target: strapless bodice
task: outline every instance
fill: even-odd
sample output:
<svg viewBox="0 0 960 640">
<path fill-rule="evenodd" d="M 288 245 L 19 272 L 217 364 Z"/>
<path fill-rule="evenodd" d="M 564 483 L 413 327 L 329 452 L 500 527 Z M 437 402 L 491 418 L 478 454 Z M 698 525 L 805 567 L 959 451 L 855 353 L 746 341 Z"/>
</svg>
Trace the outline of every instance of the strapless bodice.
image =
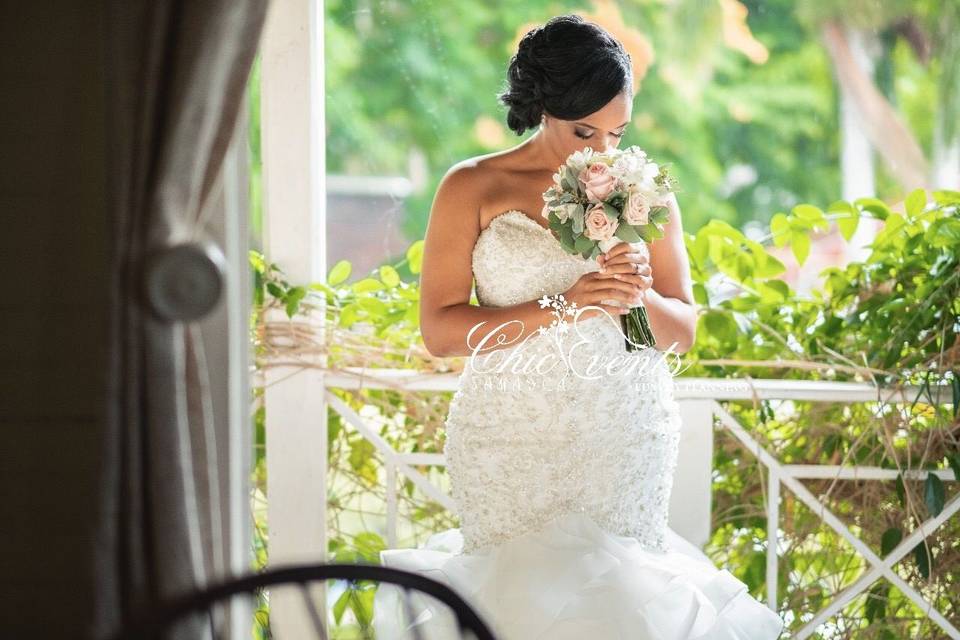
<svg viewBox="0 0 960 640">
<path fill-rule="evenodd" d="M 485 229 L 480 232 L 472 253 L 472 262 L 478 302 L 483 306 L 504 307 L 563 292 L 571 286 L 585 273 L 599 270 L 599 263 L 566 252 L 550 231 L 519 210 L 509 210 L 494 217 Z"/>
</svg>

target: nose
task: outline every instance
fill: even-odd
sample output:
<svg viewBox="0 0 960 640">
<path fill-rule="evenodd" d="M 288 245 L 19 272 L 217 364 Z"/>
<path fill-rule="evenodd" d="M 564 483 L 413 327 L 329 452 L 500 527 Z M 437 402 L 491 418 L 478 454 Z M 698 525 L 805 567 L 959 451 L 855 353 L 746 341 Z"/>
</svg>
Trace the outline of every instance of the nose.
<svg viewBox="0 0 960 640">
<path fill-rule="evenodd" d="M 593 141 L 591 146 L 595 152 L 601 153 L 617 147 L 619 140 L 616 136 L 610 135 L 605 136 L 594 136 L 600 139 Z"/>
</svg>

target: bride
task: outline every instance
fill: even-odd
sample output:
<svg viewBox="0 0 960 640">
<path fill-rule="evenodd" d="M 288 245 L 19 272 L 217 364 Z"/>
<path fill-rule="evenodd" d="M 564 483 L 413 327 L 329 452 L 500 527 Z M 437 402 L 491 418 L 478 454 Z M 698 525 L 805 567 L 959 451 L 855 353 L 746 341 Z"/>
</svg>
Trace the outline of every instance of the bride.
<svg viewBox="0 0 960 640">
<path fill-rule="evenodd" d="M 564 14 L 525 34 L 508 67 L 509 86 L 498 97 L 508 108 L 507 125 L 519 135 L 539 124 L 537 133 L 513 148 L 458 163 L 444 177 L 434 198 L 426 235 L 421 284 L 421 331 L 426 347 L 437 356 L 471 356 L 452 399 L 446 423 L 445 459 L 461 526 L 432 535 L 422 548 L 382 550 L 380 562 L 445 582 L 470 601 L 502 640 L 682 640 L 773 640 L 784 627 L 778 615 L 752 597 L 741 582 L 668 526 L 667 517 L 681 421 L 664 352 L 685 353 L 694 341 L 696 317 L 678 204 L 672 196 L 664 237 L 638 249 L 622 242 L 594 261 L 564 252 L 541 216 L 543 191 L 552 183 L 552 174 L 571 152 L 588 147 L 598 151 L 617 146 L 631 118 L 633 95 L 631 61 L 621 44 L 598 25 Z M 415 620 L 405 619 L 396 588 L 383 584 L 376 593 L 374 622 L 379 638 L 412 637 L 411 622 L 425 638 L 458 638 L 450 610 L 427 597 L 415 599 Z M 596 359 L 624 358 L 625 346 L 618 313 L 641 300 L 646 307 L 657 346 L 629 354 L 643 365 L 629 375 L 589 372 Z M 474 277 L 479 307 L 469 304 Z M 546 372 L 539 365 L 548 360 L 555 364 Z"/>
</svg>

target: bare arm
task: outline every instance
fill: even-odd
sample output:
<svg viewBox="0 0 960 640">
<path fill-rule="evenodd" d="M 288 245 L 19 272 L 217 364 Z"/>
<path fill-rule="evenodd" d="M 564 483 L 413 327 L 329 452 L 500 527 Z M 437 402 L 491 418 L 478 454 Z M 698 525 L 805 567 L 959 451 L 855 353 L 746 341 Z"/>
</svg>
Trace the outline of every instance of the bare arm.
<svg viewBox="0 0 960 640">
<path fill-rule="evenodd" d="M 480 181 L 475 174 L 477 168 L 467 165 L 454 165 L 442 179 L 433 202 L 426 233 L 420 284 L 420 327 L 425 346 L 434 356 L 443 357 L 469 355 L 475 345 L 489 333 L 484 351 L 515 346 L 543 327 L 549 327 L 554 318 L 549 307 L 541 308 L 537 299 L 506 307 L 489 307 L 470 305 L 470 296 L 473 279 L 472 252 L 480 232 L 480 220 L 477 195 Z M 468 344 L 468 336 L 472 328 L 484 322 L 471 336 Z"/>
<path fill-rule="evenodd" d="M 689 263 L 684 242 L 680 211 L 675 195 L 671 193 L 669 200 L 670 218 L 664 226 L 664 237 L 654 241 L 649 245 L 653 284 L 643 295 L 652 331 L 656 339 L 658 348 L 664 349 L 676 342 L 675 353 L 685 353 L 694 345 L 698 313 L 694 301 Z"/>
<path fill-rule="evenodd" d="M 633 302 L 642 301 L 647 310 L 651 330 L 656 341 L 656 349 L 663 351 L 671 347 L 674 353 L 686 353 L 694 344 L 698 313 L 694 302 L 689 263 L 684 242 L 679 208 L 675 195 L 670 194 L 668 202 L 669 218 L 664 227 L 664 237 L 653 241 L 649 245 L 649 259 L 644 253 L 633 251 L 629 243 L 621 242 L 610 249 L 605 258 L 601 256 L 601 271 L 614 273 L 614 277 L 631 283 L 642 289 L 644 293 Z"/>
</svg>

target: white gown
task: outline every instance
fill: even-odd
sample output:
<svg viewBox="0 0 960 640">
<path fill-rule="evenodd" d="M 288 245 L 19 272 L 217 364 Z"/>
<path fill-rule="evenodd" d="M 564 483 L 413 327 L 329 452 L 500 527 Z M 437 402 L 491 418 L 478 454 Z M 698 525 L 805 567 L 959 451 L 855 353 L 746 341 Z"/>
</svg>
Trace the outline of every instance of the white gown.
<svg viewBox="0 0 960 640">
<path fill-rule="evenodd" d="M 605 373 L 588 380 L 589 360 L 597 352 L 609 358 L 626 353 L 618 319 L 601 316 L 567 321 L 570 331 L 533 336 L 522 347 L 523 361 L 560 349 L 570 358 L 544 376 L 536 371 L 495 373 L 465 366 L 446 421 L 445 459 L 461 526 L 432 535 L 422 547 L 381 551 L 382 565 L 414 571 L 448 584 L 478 611 L 501 640 L 774 640 L 784 627 L 778 615 L 749 595 L 745 585 L 668 526 L 666 517 L 678 451 L 680 416 L 667 363 L 646 350 L 648 369 L 630 377 Z M 597 262 L 565 253 L 549 231 L 521 211 L 511 210 L 496 216 L 479 236 L 472 255 L 477 297 L 484 306 L 507 306 L 567 290 L 583 273 L 599 269 Z M 402 612 L 398 589 L 383 584 L 376 593 L 374 622 L 378 640 L 414 637 Z M 425 640 L 459 638 L 450 610 L 430 597 L 414 599 L 416 621 Z M 590 340 L 580 348 L 571 347 L 583 339 Z"/>
</svg>

